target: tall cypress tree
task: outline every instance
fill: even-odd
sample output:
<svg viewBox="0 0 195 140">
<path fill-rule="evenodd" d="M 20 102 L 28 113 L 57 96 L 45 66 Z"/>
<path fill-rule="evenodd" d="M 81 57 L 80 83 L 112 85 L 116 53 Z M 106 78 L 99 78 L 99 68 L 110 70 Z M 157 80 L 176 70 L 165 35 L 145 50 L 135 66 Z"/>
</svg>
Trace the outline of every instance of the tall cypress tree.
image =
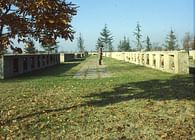
<svg viewBox="0 0 195 140">
<path fill-rule="evenodd" d="M 136 43 L 137 41 L 136 47 L 137 45 L 137 50 L 140 51 L 142 50 L 141 37 L 142 39 L 141 31 L 141 27 L 139 23 L 137 23 L 136 29 L 134 33 L 133 31 L 135 38 L 136 36 Z"/>
<path fill-rule="evenodd" d="M 147 36 L 146 41 L 146 51 L 150 51 L 152 46 L 149 36 Z"/>
<path fill-rule="evenodd" d="M 99 51 L 99 48 L 102 47 L 103 44 L 102 43 L 101 39 L 99 37 L 96 44 L 96 50 Z"/>
<path fill-rule="evenodd" d="M 110 30 L 108 28 L 106 24 L 105 23 L 104 29 L 103 27 L 102 32 L 100 32 L 99 42 L 100 41 L 101 41 L 104 47 L 104 50 L 108 51 L 112 51 L 113 49 L 112 43 L 113 41 L 113 37 Z"/>
<path fill-rule="evenodd" d="M 123 40 L 119 42 L 118 49 L 120 51 L 130 51 L 131 50 L 130 43 L 129 38 L 128 40 L 125 36 Z"/>
<path fill-rule="evenodd" d="M 167 35 L 167 40 L 166 38 L 165 44 L 166 50 L 174 50 L 178 48 L 177 40 L 175 34 L 173 30 L 171 29 L 170 33 Z"/>
<path fill-rule="evenodd" d="M 77 38 L 77 43 L 79 51 L 80 52 L 84 52 L 84 40 L 80 32 L 78 39 Z"/>
</svg>

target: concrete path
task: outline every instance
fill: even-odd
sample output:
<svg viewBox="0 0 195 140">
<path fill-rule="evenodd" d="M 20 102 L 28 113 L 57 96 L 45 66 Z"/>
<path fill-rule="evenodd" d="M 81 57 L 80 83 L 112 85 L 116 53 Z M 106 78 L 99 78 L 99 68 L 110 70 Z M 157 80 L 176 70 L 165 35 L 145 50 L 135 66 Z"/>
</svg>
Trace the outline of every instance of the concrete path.
<svg viewBox="0 0 195 140">
<path fill-rule="evenodd" d="M 98 58 L 96 57 L 92 57 L 94 58 L 89 58 L 82 68 L 74 75 L 74 78 L 85 79 L 94 79 L 101 78 L 110 77 L 110 75 L 107 71 L 106 69 L 106 65 L 105 64 L 99 65 L 98 62 Z"/>
</svg>

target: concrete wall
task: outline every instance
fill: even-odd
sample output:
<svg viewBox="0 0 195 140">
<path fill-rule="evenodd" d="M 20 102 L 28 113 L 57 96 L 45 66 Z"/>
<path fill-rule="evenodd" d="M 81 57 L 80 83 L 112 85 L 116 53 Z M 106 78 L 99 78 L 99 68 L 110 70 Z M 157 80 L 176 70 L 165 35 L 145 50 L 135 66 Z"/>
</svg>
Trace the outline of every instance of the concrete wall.
<svg viewBox="0 0 195 140">
<path fill-rule="evenodd" d="M 141 65 L 152 68 L 167 72 L 172 73 L 179 73 L 184 74 L 189 73 L 189 56 L 187 52 L 173 51 L 156 51 L 152 52 L 152 51 L 150 52 L 104 52 L 104 56 L 113 58 L 115 59 L 124 61 L 136 64 Z"/>
<path fill-rule="evenodd" d="M 0 66 L 2 69 L 0 73 L 0 78 L 2 79 L 15 76 L 18 75 L 36 70 L 41 69 L 59 64 L 60 64 L 60 55 L 58 54 L 39 54 L 27 55 L 21 54 L 19 55 L 6 55 L 2 56 L 1 60 L 0 60 L 2 64 Z"/>
<path fill-rule="evenodd" d="M 66 62 L 75 60 L 75 54 L 73 53 L 60 53 L 60 62 Z"/>
<path fill-rule="evenodd" d="M 60 53 L 60 61 L 61 63 L 66 62 L 73 61 L 77 59 L 83 58 L 85 55 L 85 53 Z"/>
<path fill-rule="evenodd" d="M 195 59 L 195 50 L 191 50 L 190 52 L 189 50 L 189 56 L 193 58 L 194 61 Z"/>
<path fill-rule="evenodd" d="M 92 55 L 98 55 L 100 53 L 96 52 L 90 52 L 87 54 Z"/>
<path fill-rule="evenodd" d="M 10 55 L 6 55 L 0 56 L 0 79 L 4 79 L 6 78 L 16 76 L 25 73 L 40 69 L 56 65 L 56 64 L 60 64 L 60 62 L 63 62 L 72 61 L 76 59 L 83 58 L 85 55 L 85 53 L 62 53 L 60 54 L 26 54 Z"/>
</svg>

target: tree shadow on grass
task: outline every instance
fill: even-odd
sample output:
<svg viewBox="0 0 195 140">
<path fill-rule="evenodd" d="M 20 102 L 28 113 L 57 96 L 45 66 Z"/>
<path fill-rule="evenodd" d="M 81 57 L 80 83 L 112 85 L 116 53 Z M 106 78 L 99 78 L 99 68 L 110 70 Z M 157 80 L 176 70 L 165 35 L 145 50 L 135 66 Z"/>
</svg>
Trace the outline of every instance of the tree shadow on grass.
<svg viewBox="0 0 195 140">
<path fill-rule="evenodd" d="M 79 105 L 75 105 L 67 107 L 55 108 L 51 109 L 47 109 L 40 111 L 34 112 L 24 115 L 18 116 L 14 118 L 4 120 L 0 120 L 0 125 L 8 125 L 13 123 L 13 121 L 21 121 L 25 119 L 31 118 L 33 117 L 42 115 L 52 113 L 56 113 L 66 111 L 80 107 L 86 106 L 86 104 L 77 104 Z"/>
<path fill-rule="evenodd" d="M 120 85 L 114 88 L 113 91 L 107 92 L 101 92 L 91 93 L 90 95 L 82 97 L 89 100 L 79 104 L 67 107 L 67 106 L 59 108 L 47 109 L 40 111 L 34 112 L 24 115 L 9 119 L 5 120 L 0 120 L 0 125 L 7 125 L 11 124 L 14 120 L 19 121 L 33 117 L 45 114 L 62 112 L 65 111 L 87 106 L 91 106 L 102 107 L 112 104 L 121 103 L 119 102 L 124 102 L 135 99 L 151 99 L 159 101 L 164 100 L 190 100 L 195 101 L 195 87 L 192 81 L 192 78 L 188 77 L 180 77 L 176 76 L 169 80 L 153 80 L 134 82 Z"/>
<path fill-rule="evenodd" d="M 176 76 L 169 80 L 156 80 L 142 81 L 129 83 L 117 86 L 112 91 L 97 93 L 92 93 L 88 96 L 84 96 L 84 98 L 88 98 L 89 101 L 86 102 L 86 104 L 100 107 L 112 104 L 128 101 L 134 99 L 143 99 L 164 100 L 184 100 L 182 99 L 191 100 L 195 100 L 195 87 L 192 81 L 192 78 L 188 77 L 180 77 Z"/>
</svg>

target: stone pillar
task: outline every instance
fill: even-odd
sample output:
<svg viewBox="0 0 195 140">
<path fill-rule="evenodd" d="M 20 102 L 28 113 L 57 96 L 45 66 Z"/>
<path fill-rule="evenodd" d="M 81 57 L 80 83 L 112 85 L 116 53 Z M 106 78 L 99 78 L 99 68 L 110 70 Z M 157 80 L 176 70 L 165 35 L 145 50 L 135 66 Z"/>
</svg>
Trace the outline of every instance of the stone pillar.
<svg viewBox="0 0 195 140">
<path fill-rule="evenodd" d="M 160 53 L 158 51 L 156 54 L 156 68 L 159 69 L 160 69 Z"/>
</svg>

